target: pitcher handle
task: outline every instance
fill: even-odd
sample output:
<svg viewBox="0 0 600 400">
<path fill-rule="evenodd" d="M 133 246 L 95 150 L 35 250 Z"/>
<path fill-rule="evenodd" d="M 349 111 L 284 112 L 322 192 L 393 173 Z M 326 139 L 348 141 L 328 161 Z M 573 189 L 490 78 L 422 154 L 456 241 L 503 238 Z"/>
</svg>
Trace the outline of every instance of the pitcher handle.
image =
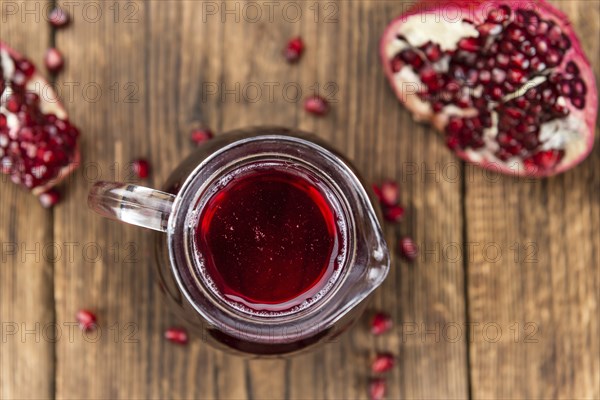
<svg viewBox="0 0 600 400">
<path fill-rule="evenodd" d="M 166 233 L 169 219 L 175 198 L 172 194 L 136 185 L 116 182 L 106 182 L 102 181 L 94 184 L 88 195 L 88 207 L 104 217 L 134 225 Z"/>
</svg>

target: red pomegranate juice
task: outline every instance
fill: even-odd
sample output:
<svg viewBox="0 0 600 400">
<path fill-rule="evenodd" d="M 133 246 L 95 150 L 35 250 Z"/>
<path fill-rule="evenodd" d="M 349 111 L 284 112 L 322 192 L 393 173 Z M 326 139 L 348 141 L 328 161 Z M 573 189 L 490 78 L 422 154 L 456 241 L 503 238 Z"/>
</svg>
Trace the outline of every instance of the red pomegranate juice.
<svg viewBox="0 0 600 400">
<path fill-rule="evenodd" d="M 332 286 L 340 272 L 340 262 L 343 258 L 344 246 L 338 216 L 321 185 L 313 177 L 282 165 L 263 166 L 247 169 L 235 175 L 209 198 L 200 214 L 196 231 L 195 244 L 201 260 L 202 275 L 208 280 L 213 291 L 230 304 L 243 311 L 262 314 L 285 313 L 307 307 L 319 298 Z"/>
</svg>

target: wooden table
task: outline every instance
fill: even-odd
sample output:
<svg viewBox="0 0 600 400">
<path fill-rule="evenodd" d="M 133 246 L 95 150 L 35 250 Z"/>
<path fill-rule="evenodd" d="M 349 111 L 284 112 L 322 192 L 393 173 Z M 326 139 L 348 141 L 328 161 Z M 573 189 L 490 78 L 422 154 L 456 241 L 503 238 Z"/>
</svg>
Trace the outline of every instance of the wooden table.
<svg viewBox="0 0 600 400">
<path fill-rule="evenodd" d="M 259 3 L 182 1 L 67 2 L 75 21 L 69 28 L 54 32 L 40 15 L 47 3 L 2 0 L 1 39 L 29 55 L 41 67 L 44 50 L 53 43 L 67 55 L 67 67 L 56 83 L 72 119 L 81 128 L 84 165 L 63 188 L 65 201 L 51 211 L 42 210 L 36 199 L 5 180 L 0 183 L 0 240 L 3 246 L 0 273 L 0 398 L 170 398 L 279 399 L 365 398 L 370 357 L 378 350 L 391 350 L 398 355 L 398 365 L 389 376 L 389 398 L 539 398 L 598 399 L 600 395 L 599 303 L 600 299 L 600 145 L 580 167 L 552 179 L 520 180 L 495 175 L 459 162 L 430 128 L 416 123 L 398 103 L 383 76 L 378 57 L 378 41 L 385 25 L 407 5 L 392 1 Z M 372 309 L 388 310 L 396 321 L 393 333 L 378 338 L 369 335 L 364 323 L 320 351 L 286 360 L 246 360 L 215 351 L 197 338 L 184 348 L 163 341 L 163 330 L 179 322 L 166 307 L 154 279 L 151 242 L 146 231 L 101 219 L 86 209 L 87 190 L 97 179 L 129 179 L 127 163 L 135 157 L 147 157 L 154 166 L 147 184 L 158 188 L 177 163 L 194 148 L 188 141 L 190 128 L 204 123 L 219 132 L 250 125 L 271 124 L 297 127 L 317 133 L 349 156 L 370 180 L 390 178 L 400 181 L 407 217 L 400 225 L 384 228 L 391 247 L 403 233 L 413 236 L 422 249 L 420 259 L 412 266 L 394 257 L 391 274 L 373 298 Z M 600 3 L 596 1 L 556 2 L 573 20 L 598 76 L 600 72 Z M 331 115 L 318 120 L 302 111 L 302 99 L 317 88 L 335 100 Z M 84 337 L 73 325 L 77 309 L 90 308 L 97 312 L 102 332 Z M 293 35 L 302 35 L 308 47 L 299 65 L 289 65 L 281 59 L 282 45 Z"/>
</svg>

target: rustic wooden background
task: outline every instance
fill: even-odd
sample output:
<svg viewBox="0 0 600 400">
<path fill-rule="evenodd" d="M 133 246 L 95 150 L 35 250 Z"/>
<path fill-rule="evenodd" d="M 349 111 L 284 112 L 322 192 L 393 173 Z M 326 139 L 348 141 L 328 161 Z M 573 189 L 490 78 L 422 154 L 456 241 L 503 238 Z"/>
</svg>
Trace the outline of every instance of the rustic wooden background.
<svg viewBox="0 0 600 400">
<path fill-rule="evenodd" d="M 458 162 L 430 128 L 414 123 L 390 91 L 378 61 L 378 40 L 387 22 L 407 6 L 397 1 L 258 2 L 146 1 L 60 1 L 72 10 L 73 25 L 57 32 L 42 18 L 48 2 L 1 0 L 0 38 L 31 57 L 41 67 L 44 50 L 54 43 L 67 57 L 66 70 L 55 81 L 72 119 L 81 129 L 84 165 L 62 189 L 66 199 L 52 211 L 42 210 L 36 199 L 5 180 L 0 183 L 0 241 L 3 247 L 0 268 L 0 398 L 97 398 L 350 399 L 365 398 L 370 359 L 377 350 L 394 350 L 400 363 L 389 377 L 389 398 L 451 399 L 600 398 L 599 304 L 600 296 L 600 145 L 579 168 L 555 178 L 535 181 L 513 179 L 484 172 Z M 144 183 L 157 188 L 179 161 L 194 148 L 187 139 L 191 127 L 204 123 L 219 132 L 250 125 L 277 124 L 314 131 L 349 156 L 370 180 L 393 178 L 400 181 L 408 218 L 397 227 L 385 227 L 392 247 L 400 234 L 411 234 L 422 248 L 420 259 L 413 266 L 394 258 L 390 276 L 374 297 L 372 308 L 390 311 L 396 323 L 393 333 L 374 339 L 363 324 L 320 351 L 286 360 L 247 360 L 215 351 L 197 338 L 186 349 L 163 341 L 162 331 L 179 321 L 168 311 L 154 282 L 149 232 L 104 220 L 90 213 L 85 205 L 88 189 L 96 179 L 127 179 L 127 162 L 144 155 L 154 164 L 151 179 Z M 555 1 L 571 18 L 595 69 L 600 76 L 600 1 Z M 316 86 L 336 100 L 331 115 L 318 120 L 303 112 L 301 99 L 294 101 L 298 87 L 306 97 Z M 101 334 L 84 337 L 73 325 L 75 312 L 82 307 L 93 309 L 99 315 Z M 283 44 L 293 35 L 302 35 L 308 48 L 300 64 L 291 67 L 280 57 Z"/>
</svg>

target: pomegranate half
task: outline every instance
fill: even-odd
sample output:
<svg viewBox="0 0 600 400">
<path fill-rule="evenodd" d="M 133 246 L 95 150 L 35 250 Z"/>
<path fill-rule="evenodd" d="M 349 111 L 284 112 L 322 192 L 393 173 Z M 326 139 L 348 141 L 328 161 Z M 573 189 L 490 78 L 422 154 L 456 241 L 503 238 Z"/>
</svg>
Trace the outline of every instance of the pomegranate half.
<svg viewBox="0 0 600 400">
<path fill-rule="evenodd" d="M 543 0 L 529 1 L 493 1 L 419 2 L 388 26 L 382 38 L 380 51 L 385 72 L 398 98 L 412 113 L 416 120 L 429 122 L 444 134 L 447 145 L 463 159 L 490 169 L 513 175 L 543 177 L 557 174 L 573 167 L 585 159 L 593 147 L 597 105 L 597 93 L 593 72 L 569 21 L 564 14 Z"/>
<path fill-rule="evenodd" d="M 79 136 L 79 130 L 70 123 L 66 113 L 51 85 L 38 74 L 33 63 L 0 41 L 0 171 L 10 176 L 12 181 L 39 195 L 53 187 L 77 167 L 80 159 L 77 140 Z"/>
</svg>

